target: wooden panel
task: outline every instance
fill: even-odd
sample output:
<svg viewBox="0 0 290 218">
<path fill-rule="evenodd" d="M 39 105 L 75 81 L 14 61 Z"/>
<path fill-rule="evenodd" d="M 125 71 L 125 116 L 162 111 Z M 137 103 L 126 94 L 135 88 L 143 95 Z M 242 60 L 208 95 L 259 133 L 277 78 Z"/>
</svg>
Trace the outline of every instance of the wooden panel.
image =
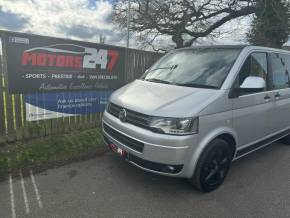
<svg viewBox="0 0 290 218">
<path fill-rule="evenodd" d="M 5 123 L 4 106 L 3 93 L 2 78 L 3 73 L 4 75 L 2 61 L 3 56 L 1 54 L 0 59 L 0 144 L 6 142 L 6 132 Z M 2 49 L 1 51 L 2 54 Z M 1 49 L 3 48 L 0 48 Z"/>
<path fill-rule="evenodd" d="M 5 123 L 4 108 L 3 95 L 2 78 L 3 71 L 2 60 L 2 54 L 0 57 L 0 137 L 3 136 L 5 136 Z"/>
<path fill-rule="evenodd" d="M 63 119 L 64 131 L 65 133 L 69 133 L 70 131 L 70 117 L 66 117 Z"/>
<path fill-rule="evenodd" d="M 20 94 L 10 95 L 8 92 L 8 76 L 6 60 L 6 52 L 3 48 L 3 54 L 0 58 L 0 143 L 7 141 L 12 141 L 26 139 L 35 138 L 57 134 L 67 133 L 73 131 L 97 127 L 101 127 L 102 113 L 92 113 L 92 111 L 87 111 L 87 115 L 81 115 L 69 117 L 60 117 L 56 119 L 36 121 L 37 122 L 27 122 L 26 119 L 25 95 Z M 125 68 L 125 82 L 127 83 L 141 76 L 155 61 L 161 57 L 161 54 L 150 52 L 141 51 L 133 49 L 126 49 Z M 38 94 L 36 99 L 45 102 L 45 96 L 42 94 Z"/>
<path fill-rule="evenodd" d="M 7 140 L 11 142 L 16 140 L 16 119 L 14 103 L 14 95 L 10 95 L 8 92 L 8 76 L 7 67 L 6 56 L 5 43 L 3 39 L 2 43 L 3 47 L 2 52 L 3 56 L 2 61 L 2 68 L 3 72 L 2 77 L 3 100 L 4 108 L 4 113 L 5 119 L 4 117 Z"/>
<path fill-rule="evenodd" d="M 14 101 L 13 108 L 15 115 L 15 119 L 14 117 L 15 123 L 16 139 L 19 140 L 23 139 L 23 122 L 22 111 L 21 104 L 22 104 L 21 100 L 21 96 L 19 95 L 15 95 L 13 101 Z"/>
</svg>

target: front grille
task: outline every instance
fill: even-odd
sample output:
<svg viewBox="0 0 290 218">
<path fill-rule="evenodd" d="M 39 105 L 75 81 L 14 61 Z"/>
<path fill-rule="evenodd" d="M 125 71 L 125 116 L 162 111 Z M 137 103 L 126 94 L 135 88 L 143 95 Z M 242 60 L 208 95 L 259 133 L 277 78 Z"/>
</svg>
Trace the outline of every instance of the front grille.
<svg viewBox="0 0 290 218">
<path fill-rule="evenodd" d="M 136 126 L 138 126 L 146 129 L 150 129 L 149 123 L 150 121 L 150 116 L 140 113 L 127 109 L 126 110 L 127 114 L 125 123 L 126 122 L 127 122 Z M 111 103 L 109 103 L 108 108 L 108 112 L 114 116 L 118 118 L 120 112 L 123 108 L 115 104 Z"/>
<path fill-rule="evenodd" d="M 144 146 L 144 144 L 143 143 L 131 138 L 127 136 L 126 136 L 110 127 L 104 123 L 103 122 L 103 127 L 105 132 L 113 138 L 121 143 L 126 146 L 134 150 L 139 152 L 143 152 Z"/>
<path fill-rule="evenodd" d="M 108 107 L 107 109 L 109 113 L 116 117 L 118 117 L 120 112 L 122 108 L 119 106 L 112 103 L 109 103 Z"/>
</svg>

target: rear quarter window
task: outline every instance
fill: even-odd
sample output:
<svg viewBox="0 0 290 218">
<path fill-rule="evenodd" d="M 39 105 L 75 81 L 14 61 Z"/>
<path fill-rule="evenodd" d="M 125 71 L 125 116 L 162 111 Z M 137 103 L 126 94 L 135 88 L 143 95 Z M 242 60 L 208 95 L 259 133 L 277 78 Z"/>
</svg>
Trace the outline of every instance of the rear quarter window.
<svg viewBox="0 0 290 218">
<path fill-rule="evenodd" d="M 290 60 L 290 56 L 288 55 L 281 54 L 275 53 L 276 54 L 272 54 L 272 75 L 273 85 L 273 89 L 278 89 L 289 88 L 289 80 Z"/>
</svg>

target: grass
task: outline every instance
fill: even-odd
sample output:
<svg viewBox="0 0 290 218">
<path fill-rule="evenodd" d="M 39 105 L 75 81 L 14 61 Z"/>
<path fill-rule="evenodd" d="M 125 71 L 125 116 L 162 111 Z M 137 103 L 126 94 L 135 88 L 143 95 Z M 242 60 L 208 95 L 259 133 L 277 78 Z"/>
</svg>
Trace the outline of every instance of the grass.
<svg viewBox="0 0 290 218">
<path fill-rule="evenodd" d="M 99 153 L 106 151 L 106 147 L 100 129 L 97 128 L 68 134 L 53 136 L 35 140 L 25 143 L 17 142 L 19 143 L 9 144 L 0 149 L 0 175 L 4 175 L 11 171 L 15 171 L 20 169 L 43 168 L 56 164 L 69 162 L 69 161 L 81 159 L 94 156 Z"/>
</svg>

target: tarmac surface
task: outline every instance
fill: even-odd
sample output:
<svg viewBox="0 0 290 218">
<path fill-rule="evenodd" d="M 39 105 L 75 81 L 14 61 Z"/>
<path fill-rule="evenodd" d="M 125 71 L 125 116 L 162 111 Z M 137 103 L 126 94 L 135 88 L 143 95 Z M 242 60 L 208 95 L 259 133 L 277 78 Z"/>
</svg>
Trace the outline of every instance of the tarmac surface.
<svg viewBox="0 0 290 218">
<path fill-rule="evenodd" d="M 55 218 L 104 217 L 191 217 L 242 217 L 281 218 L 290 217 L 290 146 L 275 143 L 233 163 L 225 183 L 217 190 L 211 193 L 204 194 L 197 191 L 190 186 L 185 179 L 170 178 L 145 172 L 133 166 L 111 153 L 107 153 L 102 156 L 86 161 L 71 164 L 36 175 L 32 172 L 29 177 L 21 179 L 21 172 L 19 177 L 8 177 L 6 181 L 0 182 L 0 218 L 30 217 L 41 218 L 51 217 Z"/>
</svg>

